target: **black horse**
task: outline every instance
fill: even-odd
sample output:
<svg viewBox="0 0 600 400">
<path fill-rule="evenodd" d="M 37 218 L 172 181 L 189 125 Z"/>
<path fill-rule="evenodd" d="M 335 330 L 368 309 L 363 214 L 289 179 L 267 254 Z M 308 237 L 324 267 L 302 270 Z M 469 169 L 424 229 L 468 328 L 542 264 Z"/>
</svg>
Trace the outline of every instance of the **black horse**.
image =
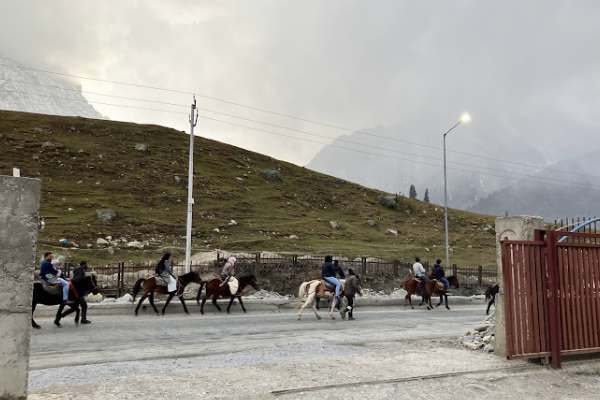
<svg viewBox="0 0 600 400">
<path fill-rule="evenodd" d="M 59 285 L 56 289 L 50 289 L 54 292 L 51 293 L 44 289 L 43 285 L 39 282 L 35 282 L 33 288 L 32 311 L 32 317 L 31 322 L 33 328 L 38 329 L 42 328 L 34 321 L 33 316 L 37 304 L 50 305 L 59 305 L 54 322 L 57 327 L 61 327 L 60 319 L 76 311 L 75 323 L 79 325 L 80 313 L 82 318 L 82 323 L 90 323 L 87 319 L 87 304 L 84 297 L 91 293 L 98 294 L 97 282 L 94 275 L 90 275 L 78 280 L 72 281 L 69 291 L 69 298 L 70 302 L 66 304 L 62 302 L 62 289 Z M 65 305 L 70 308 L 63 313 Z"/>
<path fill-rule="evenodd" d="M 499 292 L 499 286 L 497 283 L 496 285 L 490 286 L 486 289 L 485 294 L 485 298 L 487 302 L 488 300 L 488 305 L 486 310 L 486 314 L 487 316 L 492 305 L 496 306 L 495 305 L 495 301 L 496 297 Z"/>
<path fill-rule="evenodd" d="M 230 298 L 228 306 L 226 310 L 228 314 L 235 299 L 237 297 L 244 314 L 246 311 L 242 298 L 242 292 L 247 286 L 251 286 L 256 290 L 258 290 L 258 284 L 255 275 L 243 275 L 238 278 L 239 284 L 238 289 L 236 293 L 231 293 L 228 284 L 222 285 L 222 281 L 218 278 L 203 282 L 198 291 L 197 298 L 196 297 L 197 302 L 201 307 L 201 314 L 204 314 L 204 306 L 208 298 L 212 298 L 212 302 L 219 312 L 221 311 L 221 307 L 217 304 L 217 300 L 219 297 Z M 202 290 L 204 286 L 206 289 L 204 296 L 202 296 Z"/>
</svg>

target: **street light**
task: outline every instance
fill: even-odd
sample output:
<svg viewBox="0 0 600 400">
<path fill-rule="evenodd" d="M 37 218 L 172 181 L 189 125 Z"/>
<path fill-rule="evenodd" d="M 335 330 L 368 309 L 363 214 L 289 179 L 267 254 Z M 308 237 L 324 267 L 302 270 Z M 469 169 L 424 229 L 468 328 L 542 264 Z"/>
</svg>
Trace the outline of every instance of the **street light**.
<svg viewBox="0 0 600 400">
<path fill-rule="evenodd" d="M 448 134 L 461 124 L 465 124 L 471 122 L 471 116 L 467 113 L 463 113 L 457 122 L 449 129 L 443 134 L 443 152 L 444 174 L 444 213 L 445 235 L 445 246 L 446 268 L 449 268 L 450 264 L 449 253 L 449 244 L 448 221 L 448 204 L 447 181 L 447 174 L 446 151 L 446 138 Z"/>
</svg>

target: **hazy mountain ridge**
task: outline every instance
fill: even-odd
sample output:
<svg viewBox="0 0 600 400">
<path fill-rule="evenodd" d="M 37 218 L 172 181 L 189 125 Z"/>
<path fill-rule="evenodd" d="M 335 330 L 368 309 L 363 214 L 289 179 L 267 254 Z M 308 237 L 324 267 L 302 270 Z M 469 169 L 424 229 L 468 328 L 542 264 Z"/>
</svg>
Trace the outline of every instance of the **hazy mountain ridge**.
<svg viewBox="0 0 600 400">
<path fill-rule="evenodd" d="M 80 85 L 58 76 L 21 68 L 15 61 L 0 57 L 0 109 L 6 110 L 68 116 L 78 116 L 92 118 L 102 118 L 101 114 L 90 104 L 82 94 Z"/>
</svg>

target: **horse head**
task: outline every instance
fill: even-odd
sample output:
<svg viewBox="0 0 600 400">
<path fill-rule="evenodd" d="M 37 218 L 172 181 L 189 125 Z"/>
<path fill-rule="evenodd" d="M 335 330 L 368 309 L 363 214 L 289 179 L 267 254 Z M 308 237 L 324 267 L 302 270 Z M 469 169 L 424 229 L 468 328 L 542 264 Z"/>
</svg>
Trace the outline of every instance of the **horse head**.
<svg viewBox="0 0 600 400">
<path fill-rule="evenodd" d="M 447 278 L 450 286 L 454 287 L 455 289 L 459 289 L 459 282 L 457 277 L 453 275 L 448 277 Z"/>
<path fill-rule="evenodd" d="M 238 278 L 239 281 L 241 285 L 241 287 L 250 286 L 256 290 L 259 290 L 258 284 L 255 276 L 251 274 L 243 276 L 242 276 Z"/>
<path fill-rule="evenodd" d="M 190 272 L 180 276 L 180 278 L 185 284 L 186 285 L 190 283 L 195 283 L 201 285 L 202 285 L 203 281 L 198 272 L 194 271 L 190 271 Z"/>
</svg>

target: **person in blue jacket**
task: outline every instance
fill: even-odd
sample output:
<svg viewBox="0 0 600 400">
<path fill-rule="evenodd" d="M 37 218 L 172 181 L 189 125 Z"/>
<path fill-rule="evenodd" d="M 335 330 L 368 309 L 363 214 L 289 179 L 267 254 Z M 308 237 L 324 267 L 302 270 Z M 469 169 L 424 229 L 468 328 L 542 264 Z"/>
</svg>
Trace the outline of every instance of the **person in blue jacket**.
<svg viewBox="0 0 600 400">
<path fill-rule="evenodd" d="M 433 268 L 433 278 L 443 283 L 445 291 L 446 290 L 448 290 L 449 286 L 449 282 L 447 278 L 445 276 L 445 272 L 441 264 L 441 260 L 437 259 L 435 264 Z"/>
<path fill-rule="evenodd" d="M 69 288 L 69 282 L 65 279 L 61 278 L 61 271 L 56 269 L 52 263 L 53 253 L 49 252 L 46 252 L 40 266 L 40 278 L 44 281 L 49 284 L 62 286 L 62 298 L 64 303 L 68 302 Z"/>
<path fill-rule="evenodd" d="M 346 277 L 338 262 L 337 259 L 334 265 L 333 261 L 332 256 L 326 256 L 325 261 L 322 267 L 322 279 L 333 286 L 335 286 L 335 295 L 337 300 L 337 304 L 340 304 L 340 299 L 342 288 L 342 283 L 337 279 L 338 275 L 343 279 Z"/>
</svg>

